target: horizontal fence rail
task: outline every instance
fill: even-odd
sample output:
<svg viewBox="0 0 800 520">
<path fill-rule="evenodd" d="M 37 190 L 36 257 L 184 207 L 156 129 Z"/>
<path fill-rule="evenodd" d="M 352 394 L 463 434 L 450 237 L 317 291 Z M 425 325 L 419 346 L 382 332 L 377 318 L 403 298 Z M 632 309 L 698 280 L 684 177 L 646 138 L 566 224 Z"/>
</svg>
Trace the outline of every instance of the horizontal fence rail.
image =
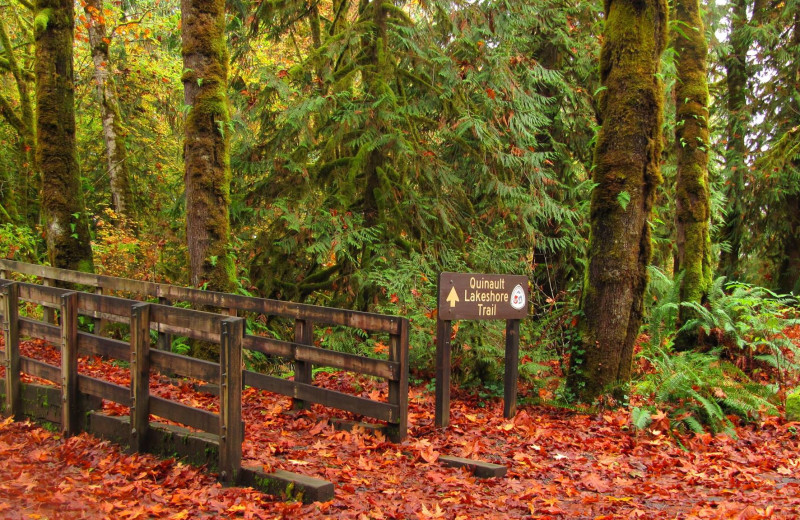
<svg viewBox="0 0 800 520">
<path fill-rule="evenodd" d="M 62 427 L 67 434 L 77 431 L 76 402 L 80 393 L 97 396 L 130 408 L 130 448 L 140 450 L 146 441 L 150 414 L 213 434 L 219 437 L 221 474 L 224 480 L 234 479 L 240 467 L 244 429 L 241 417 L 241 393 L 243 384 L 292 397 L 299 408 L 315 403 L 387 422 L 391 439 L 398 441 L 406 437 L 408 414 L 408 320 L 398 317 L 226 294 L 65 270 L 0 259 L 0 317 L 6 342 L 2 362 L 6 368 L 5 391 L 7 412 L 18 416 L 20 407 L 19 373 L 24 372 L 59 384 L 63 390 Z M 149 394 L 149 376 L 151 368 L 220 385 L 219 414 L 198 409 Z M 327 350 L 313 345 L 314 327 L 320 324 L 349 327 L 389 335 L 388 359 L 379 359 Z M 313 386 L 312 367 L 329 367 L 385 379 L 388 384 L 388 403 Z M 77 356 L 94 355 L 129 362 L 131 380 L 129 388 L 77 373 Z M 244 319 L 236 316 L 240 313 L 255 313 L 295 320 L 294 342 L 246 334 Z M 282 358 L 294 365 L 294 381 L 242 369 L 242 348 Z M 220 364 L 171 352 L 168 348 L 170 333 L 220 345 Z M 61 367 L 55 366 L 20 355 L 20 337 L 42 338 L 61 350 Z M 102 336 L 98 324 L 110 322 L 128 325 L 131 339 L 127 342 Z M 20 303 L 41 305 L 44 311 L 41 321 L 19 315 Z M 166 302 L 180 302 L 223 309 L 223 314 L 169 306 Z M 78 330 L 78 316 L 95 319 L 96 327 L 92 333 Z M 11 281 L 12 273 L 38 277 L 43 285 Z M 57 287 L 68 283 L 95 289 L 95 294 Z M 109 295 L 119 293 L 143 299 L 157 299 L 159 303 L 150 303 Z M 151 348 L 151 330 L 159 337 L 157 348 Z"/>
</svg>

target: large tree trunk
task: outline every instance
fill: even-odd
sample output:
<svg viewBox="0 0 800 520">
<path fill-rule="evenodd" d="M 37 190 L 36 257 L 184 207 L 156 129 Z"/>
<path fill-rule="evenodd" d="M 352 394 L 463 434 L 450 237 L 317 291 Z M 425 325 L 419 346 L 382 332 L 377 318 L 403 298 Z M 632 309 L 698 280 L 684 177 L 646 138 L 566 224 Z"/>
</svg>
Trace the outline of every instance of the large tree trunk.
<svg viewBox="0 0 800 520">
<path fill-rule="evenodd" d="M 584 401 L 591 401 L 615 384 L 627 382 L 630 377 L 634 343 L 639 332 L 651 250 L 649 223 L 656 188 L 661 181 L 659 162 L 662 148 L 661 128 L 664 93 L 658 75 L 661 55 L 666 45 L 667 5 L 665 0 L 605 0 L 606 25 L 600 63 L 601 81 L 605 88 L 600 103 L 601 127 L 594 156 L 594 180 L 597 184 L 591 198 L 589 255 L 581 304 L 582 317 L 579 324 L 580 344 L 573 349 L 567 386 L 574 395 Z"/>
<path fill-rule="evenodd" d="M 42 170 L 42 200 L 46 229 L 46 238 L 50 263 L 55 267 L 85 271 L 93 270 L 92 254 L 89 237 L 88 220 L 85 214 L 78 162 L 76 157 L 73 70 L 73 47 L 74 9 L 72 0 L 37 0 L 36 5 L 35 30 L 35 61 L 38 149 L 39 164 Z"/>
<path fill-rule="evenodd" d="M 228 73 L 228 54 L 225 33 L 225 0 L 182 0 L 182 30 L 184 73 L 182 80 L 184 85 L 185 103 L 191 107 L 186 120 L 184 150 L 186 206 L 186 225 L 192 284 L 196 286 L 203 285 L 212 290 L 229 291 L 233 289 L 234 265 L 228 254 L 230 187 L 231 178 L 229 158 L 229 111 L 226 93 Z"/>
<path fill-rule="evenodd" d="M 127 160 L 127 152 L 125 143 L 115 82 L 109 71 L 110 62 L 109 49 L 109 41 L 104 20 L 102 0 L 87 0 L 84 7 L 87 17 L 88 34 L 94 68 L 94 76 L 97 87 L 97 95 L 100 106 L 103 134 L 112 201 L 112 207 L 124 224 L 135 224 L 135 219 Z"/>
<path fill-rule="evenodd" d="M 745 141 L 750 116 L 747 110 L 746 90 L 747 86 L 747 55 L 752 39 L 749 35 L 747 12 L 747 0 L 734 0 L 731 16 L 731 30 L 729 39 L 731 46 L 731 50 L 725 61 L 727 80 L 727 106 L 729 117 L 727 128 L 726 162 L 727 186 L 727 205 L 722 237 L 727 243 L 729 249 L 723 252 L 720 261 L 720 270 L 731 280 L 740 277 L 740 253 L 744 227 L 743 219 L 744 175 L 746 168 L 747 147 Z"/>
<path fill-rule="evenodd" d="M 701 302 L 706 296 L 712 282 L 713 275 L 710 256 L 710 192 L 708 176 L 708 149 L 709 143 L 708 120 L 707 47 L 699 0 L 677 0 L 675 6 L 676 17 L 681 29 L 676 31 L 675 46 L 678 56 L 676 90 L 676 145 L 677 167 L 676 196 L 676 273 L 683 273 L 680 288 L 681 301 Z M 684 323 L 687 317 L 685 308 L 681 307 L 679 311 L 679 324 Z"/>
</svg>

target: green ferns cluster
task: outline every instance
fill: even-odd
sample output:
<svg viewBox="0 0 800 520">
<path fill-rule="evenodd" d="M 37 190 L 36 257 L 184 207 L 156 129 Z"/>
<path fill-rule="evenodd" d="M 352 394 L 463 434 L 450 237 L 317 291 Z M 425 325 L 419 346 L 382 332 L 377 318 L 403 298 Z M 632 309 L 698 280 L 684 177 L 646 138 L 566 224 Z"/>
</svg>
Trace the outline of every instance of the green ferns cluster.
<svg viewBox="0 0 800 520">
<path fill-rule="evenodd" d="M 800 353 L 783 332 L 786 327 L 798 324 L 792 298 L 779 296 L 766 289 L 739 283 L 726 284 L 724 276 L 715 279 L 705 304 L 679 301 L 679 279 L 674 280 L 658 269 L 652 267 L 650 293 L 652 300 L 647 331 L 649 340 L 640 355 L 648 369 L 633 386 L 633 391 L 645 404 L 632 409 L 632 420 L 635 427 L 642 429 L 650 424 L 650 412 L 667 408 L 673 426 L 695 432 L 707 430 L 735 435 L 733 417 L 745 422 L 757 419 L 761 414 L 778 414 L 781 384 L 800 369 L 794 361 Z M 677 353 L 673 351 L 673 340 L 676 334 L 677 311 L 680 306 L 690 308 L 696 315 L 682 327 L 680 332 L 691 331 L 700 341 L 693 350 Z M 778 376 L 776 384 L 763 384 L 752 377 L 764 370 L 775 370 Z"/>
<path fill-rule="evenodd" d="M 764 413 L 776 413 L 777 409 L 774 400 L 776 388 L 753 382 L 745 373 L 730 362 L 721 360 L 717 353 L 685 352 L 676 354 L 664 349 L 654 349 L 643 356 L 654 366 L 654 372 L 635 385 L 635 392 L 655 403 L 650 409 L 665 407 L 669 409 L 673 427 L 683 427 L 694 432 L 703 432 L 707 428 L 713 432 L 723 432 L 735 436 L 730 414 L 746 421 L 754 420 Z M 641 419 L 638 425 L 635 419 L 634 424 L 640 427 L 647 426 Z"/>
</svg>

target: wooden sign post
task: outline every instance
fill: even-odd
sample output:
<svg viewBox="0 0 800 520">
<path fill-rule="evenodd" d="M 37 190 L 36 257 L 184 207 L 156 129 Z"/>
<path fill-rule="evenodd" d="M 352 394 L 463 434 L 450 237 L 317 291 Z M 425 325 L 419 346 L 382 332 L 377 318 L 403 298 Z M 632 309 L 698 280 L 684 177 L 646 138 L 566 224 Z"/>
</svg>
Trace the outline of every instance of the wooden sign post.
<svg viewBox="0 0 800 520">
<path fill-rule="evenodd" d="M 512 418 L 516 413 L 519 347 L 519 324 L 528 314 L 528 277 L 519 275 L 455 273 L 445 272 L 439 275 L 438 315 L 437 324 L 436 380 L 435 389 L 436 394 L 435 423 L 438 428 L 449 425 L 450 416 L 451 334 L 451 322 L 455 320 L 506 320 L 504 407 L 504 417 Z"/>
</svg>

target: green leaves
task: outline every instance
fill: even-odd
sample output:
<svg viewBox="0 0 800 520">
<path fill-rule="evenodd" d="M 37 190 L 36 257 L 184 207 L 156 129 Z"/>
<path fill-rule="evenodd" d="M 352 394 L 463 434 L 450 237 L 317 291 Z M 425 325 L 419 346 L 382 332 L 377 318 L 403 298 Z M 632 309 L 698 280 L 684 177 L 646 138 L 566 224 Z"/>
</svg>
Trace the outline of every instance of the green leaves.
<svg viewBox="0 0 800 520">
<path fill-rule="evenodd" d="M 623 210 L 626 210 L 629 202 L 630 202 L 630 195 L 627 191 L 623 191 L 619 193 L 618 192 L 617 199 L 618 203 L 619 203 Z"/>
</svg>

